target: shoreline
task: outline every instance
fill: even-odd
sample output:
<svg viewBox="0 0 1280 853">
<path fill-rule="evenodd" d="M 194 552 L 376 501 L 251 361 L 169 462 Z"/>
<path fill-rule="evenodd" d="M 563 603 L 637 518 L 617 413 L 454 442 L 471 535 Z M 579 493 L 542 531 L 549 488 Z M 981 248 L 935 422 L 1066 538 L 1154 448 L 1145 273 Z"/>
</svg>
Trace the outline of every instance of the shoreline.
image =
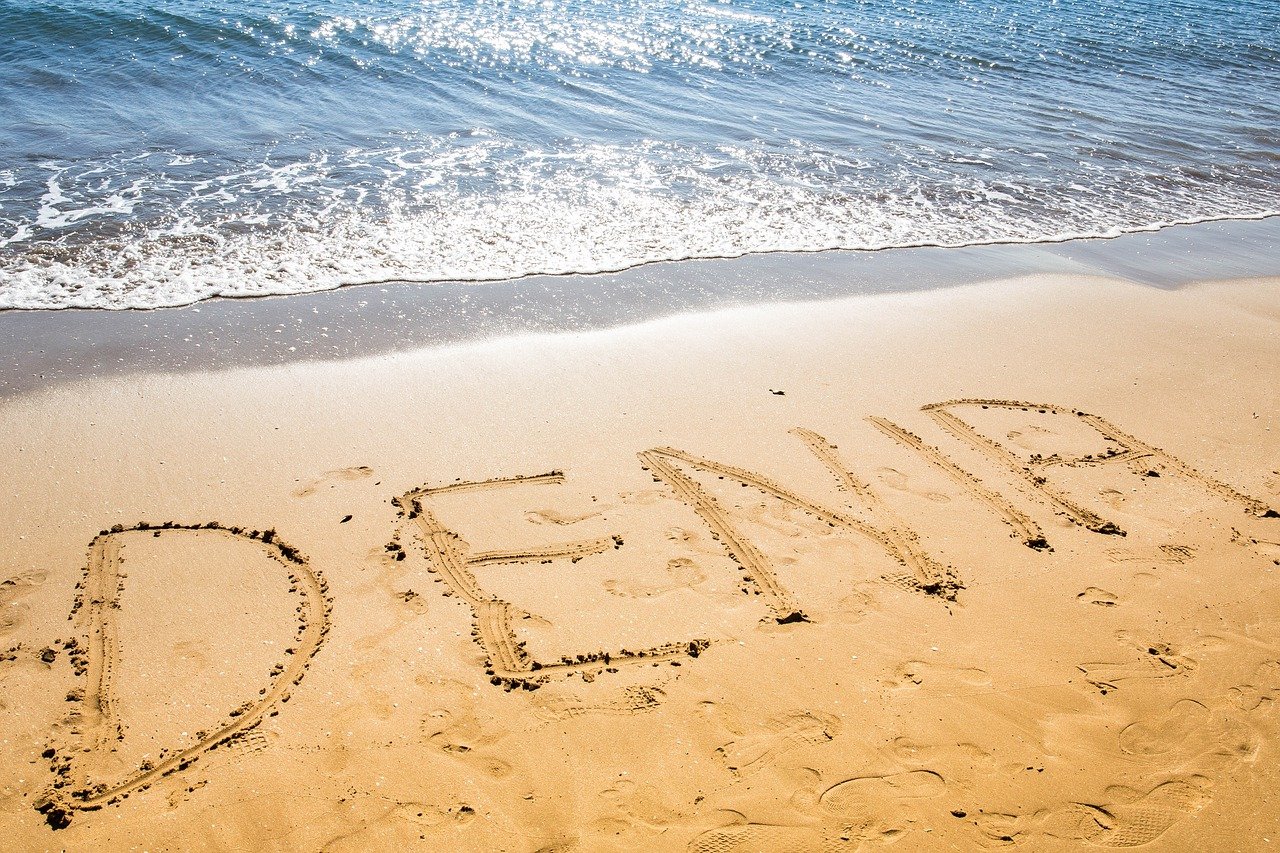
<svg viewBox="0 0 1280 853">
<path fill-rule="evenodd" d="M 1110 276 L 1169 289 L 1199 280 L 1280 276 L 1280 261 L 1271 249 L 1280 243 L 1280 217 L 1167 227 L 1157 231 L 1048 243 L 890 249 L 863 252 L 777 253 L 721 259 L 656 262 L 617 273 L 529 277 L 493 283 L 371 284 L 293 295 L 245 298 L 215 298 L 183 307 L 117 311 L 94 309 L 20 310 L 0 312 L 0 346 L 10 357 L 0 375 L 0 400 L 34 389 L 106 376 L 347 359 L 510 336 L 621 327 L 658 318 L 745 305 L 813 301 L 851 296 L 946 288 L 996 279 L 1042 274 Z"/>
<path fill-rule="evenodd" d="M 955 243 L 927 242 L 887 245 L 865 248 L 830 247 L 807 249 L 778 249 L 751 251 L 730 255 L 714 255 L 643 261 L 628 266 L 585 272 L 533 272 L 513 278 L 439 279 L 386 278 L 340 284 L 334 289 L 392 284 L 446 284 L 450 283 L 485 284 L 519 281 L 536 278 L 586 278 L 605 275 L 615 275 L 658 264 L 678 264 L 694 261 L 736 261 L 769 256 L 799 257 L 809 255 L 848 254 L 859 255 L 927 249 L 973 249 L 1017 246 L 1030 248 L 1073 243 L 1107 241 L 1136 236 L 1155 234 L 1173 229 L 1220 225 L 1229 227 L 1235 223 L 1263 222 L 1280 218 L 1280 212 L 1213 216 L 1174 221 L 1107 234 L 1100 233 L 1030 239 L 994 239 Z M 212 298 L 254 299 L 303 294 L 263 294 L 259 296 L 221 296 Z M 180 308 L 189 306 L 158 306 Z"/>
</svg>

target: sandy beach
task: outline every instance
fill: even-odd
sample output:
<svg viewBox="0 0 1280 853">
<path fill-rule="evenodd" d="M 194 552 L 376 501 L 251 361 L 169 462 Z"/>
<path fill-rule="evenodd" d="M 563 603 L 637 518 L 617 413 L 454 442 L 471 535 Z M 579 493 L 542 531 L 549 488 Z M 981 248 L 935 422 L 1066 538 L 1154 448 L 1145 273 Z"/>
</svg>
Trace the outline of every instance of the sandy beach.
<svg viewBox="0 0 1280 853">
<path fill-rule="evenodd" d="M 1280 486 L 1280 278 L 1206 279 L 1165 290 L 1121 277 L 1058 272 L 777 304 L 726 306 L 610 328 L 500 336 L 358 358 L 110 375 L 16 390 L 0 406 L 6 519 L 0 568 L 0 826 L 11 850 L 601 850 L 779 851 L 1035 849 L 1263 850 L 1280 836 Z"/>
</svg>

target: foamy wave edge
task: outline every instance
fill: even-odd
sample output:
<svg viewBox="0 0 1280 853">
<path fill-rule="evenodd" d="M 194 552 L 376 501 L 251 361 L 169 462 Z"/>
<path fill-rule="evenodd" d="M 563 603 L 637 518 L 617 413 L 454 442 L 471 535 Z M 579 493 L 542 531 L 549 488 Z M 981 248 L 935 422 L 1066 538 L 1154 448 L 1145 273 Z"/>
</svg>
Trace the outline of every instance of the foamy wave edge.
<svg viewBox="0 0 1280 853">
<path fill-rule="evenodd" d="M 1092 231 L 1069 232 L 1021 238 L 1016 237 L 980 238 L 956 241 L 927 240 L 855 244 L 804 245 L 783 243 L 729 252 L 704 252 L 649 256 L 618 265 L 547 267 L 510 274 L 485 276 L 443 275 L 427 277 L 399 275 L 344 278 L 339 276 L 325 282 L 308 277 L 309 286 L 267 285 L 259 278 L 250 292 L 231 283 L 200 282 L 200 292 L 185 295 L 170 288 L 129 291 L 127 299 L 85 298 L 43 299 L 38 294 L 0 293 L 0 311 L 91 310 L 123 311 L 185 308 L 213 299 L 244 299 L 277 298 L 366 286 L 397 284 L 423 285 L 457 283 L 481 286 L 546 276 L 559 277 L 609 275 L 658 264 L 691 261 L 729 260 L 779 254 L 811 255 L 832 252 L 879 252 L 930 248 L 955 249 L 1005 245 L 1010 246 L 1053 245 L 1082 240 L 1110 240 L 1130 235 L 1159 232 L 1168 228 L 1230 222 L 1260 221 L 1280 216 L 1280 209 L 1255 213 L 1204 216 L 1163 221 L 1151 224 Z M 82 269 L 68 266 L 58 274 L 47 276 L 48 280 L 86 275 Z M 172 279 L 161 282 L 171 286 Z"/>
</svg>

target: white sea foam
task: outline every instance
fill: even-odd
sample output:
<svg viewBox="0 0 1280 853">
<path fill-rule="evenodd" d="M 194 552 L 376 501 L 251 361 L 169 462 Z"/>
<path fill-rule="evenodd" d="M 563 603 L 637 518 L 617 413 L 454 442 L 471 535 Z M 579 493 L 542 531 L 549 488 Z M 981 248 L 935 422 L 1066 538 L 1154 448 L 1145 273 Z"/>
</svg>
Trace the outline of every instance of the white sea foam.
<svg viewBox="0 0 1280 853">
<path fill-rule="evenodd" d="M 1280 209 L 1280 162 L 1276 155 L 1277 6 L 1264 0 L 1190 0 L 1168 15 L 1148 15 L 1149 0 L 1126 0 L 1104 17 L 1088 4 L 991 0 L 969 3 L 838 0 L 780 4 L 764 0 L 501 0 L 398 0 L 388 3 L 260 3 L 171 9 L 143 0 L 86 8 L 12 5 L 0 14 L 25 56 L 0 66 L 14 144 L 0 152 L 0 307 L 157 307 L 216 297 L 294 293 L 378 280 L 492 280 L 537 273 L 596 272 L 656 261 L 762 252 L 1048 240 L 1140 230 L 1177 222 L 1266 215 Z M 135 60 L 126 74 L 119 69 L 122 50 Z"/>
<path fill-rule="evenodd" d="M 701 152 L 699 162 L 670 162 L 672 152 L 650 146 L 640 152 L 605 146 L 581 150 L 568 159 L 527 152 L 522 158 L 500 157 L 497 141 L 466 150 L 368 152 L 335 165 L 329 161 L 240 170 L 219 180 L 227 203 L 224 217 L 212 218 L 203 205 L 218 196 L 201 189 L 186 214 L 147 228 L 127 227 L 96 240 L 7 258 L 0 284 L 0 308 L 149 308 L 187 304 L 215 296 L 254 296 L 314 291 L 373 281 L 488 281 L 539 273 L 594 273 L 662 260 L 733 256 L 762 251 L 804 251 L 1049 240 L 1080 236 L 1107 236 L 1187 219 L 1176 215 L 1194 202 L 1205 218 L 1261 215 L 1272 211 L 1242 209 L 1235 198 L 1157 196 L 1129 186 L 1134 219 L 1116 216 L 1115 193 L 1074 193 L 1051 218 L 1035 203 L 1034 188 L 954 181 L 948 192 L 905 172 L 899 188 L 872 183 L 859 193 L 848 178 L 858 164 L 798 162 L 768 173 L 740 167 L 760 154 L 737 148 L 729 158 Z M 44 227 L 67 227 L 83 219 L 131 210 L 127 193 L 110 193 L 106 204 L 77 206 L 72 175 L 58 171 L 49 177 Z M 348 170 L 372 161 L 392 164 L 376 190 L 333 184 L 327 169 Z M 302 209 L 276 203 L 295 198 L 302 186 L 328 200 Z M 483 176 L 482 191 L 469 191 L 456 176 L 465 164 Z M 396 196 L 387 187 L 430 187 L 430 192 Z M 821 171 L 845 176 L 833 184 L 813 178 Z M 1150 222 L 1158 201 L 1171 216 Z M 376 207 L 362 204 L 369 191 L 379 194 Z M 451 175 L 449 187 L 439 188 L 443 175 Z"/>
</svg>

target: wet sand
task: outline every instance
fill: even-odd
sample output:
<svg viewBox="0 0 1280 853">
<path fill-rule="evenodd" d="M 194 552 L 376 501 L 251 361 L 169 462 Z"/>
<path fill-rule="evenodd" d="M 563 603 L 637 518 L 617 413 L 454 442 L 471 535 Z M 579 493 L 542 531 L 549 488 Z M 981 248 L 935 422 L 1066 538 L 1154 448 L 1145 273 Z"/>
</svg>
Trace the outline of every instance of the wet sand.
<svg viewBox="0 0 1280 853">
<path fill-rule="evenodd" d="M 18 849 L 543 850 L 956 850 L 1023 845 L 1025 849 L 1259 850 L 1280 834 L 1280 590 L 1280 278 L 1205 280 L 1163 289 L 1122 277 L 1057 271 L 920 290 L 887 287 L 831 298 L 709 309 L 630 325 L 498 337 L 343 360 L 121 372 L 14 391 L 0 408 L 7 450 L 0 492 L 7 496 L 0 577 L 0 827 Z"/>
</svg>

